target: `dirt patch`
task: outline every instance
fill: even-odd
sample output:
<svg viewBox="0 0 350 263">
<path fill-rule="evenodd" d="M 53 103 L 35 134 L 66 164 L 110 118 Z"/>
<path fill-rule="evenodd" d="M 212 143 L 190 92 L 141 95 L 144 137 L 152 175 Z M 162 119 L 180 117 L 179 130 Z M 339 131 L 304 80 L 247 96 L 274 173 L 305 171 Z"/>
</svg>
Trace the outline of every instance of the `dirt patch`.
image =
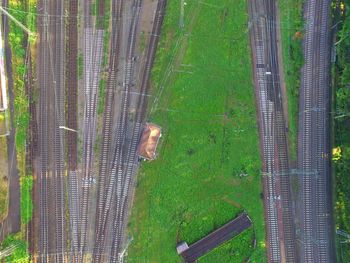
<svg viewBox="0 0 350 263">
<path fill-rule="evenodd" d="M 241 208 L 241 205 L 233 200 L 227 197 L 223 197 L 223 200 L 228 203 L 232 205 L 237 208 Z"/>
<path fill-rule="evenodd" d="M 153 26 L 154 13 L 155 9 L 156 11 L 157 1 L 151 0 L 145 0 L 143 3 L 141 16 L 140 18 L 141 24 L 140 22 L 141 27 L 140 29 L 148 34 L 148 35 L 151 34 Z"/>
<path fill-rule="evenodd" d="M 239 186 L 241 184 L 241 180 L 239 179 L 234 179 L 236 178 L 229 180 L 229 183 L 233 185 L 234 186 Z"/>
</svg>

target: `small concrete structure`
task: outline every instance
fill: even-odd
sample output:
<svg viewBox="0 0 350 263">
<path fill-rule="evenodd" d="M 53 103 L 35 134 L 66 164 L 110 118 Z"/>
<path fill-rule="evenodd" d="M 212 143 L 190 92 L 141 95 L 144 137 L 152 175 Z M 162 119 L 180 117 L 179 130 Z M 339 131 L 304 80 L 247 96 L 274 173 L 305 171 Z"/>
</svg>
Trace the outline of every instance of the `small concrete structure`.
<svg viewBox="0 0 350 263">
<path fill-rule="evenodd" d="M 176 250 L 177 248 L 177 253 L 180 254 L 181 254 L 186 250 L 189 248 L 187 243 L 186 242 L 182 242 L 178 244 Z"/>
<path fill-rule="evenodd" d="M 154 124 L 150 123 L 146 123 L 146 124 L 141 137 L 138 149 L 138 155 L 143 158 L 147 160 L 154 160 L 156 157 L 156 150 L 159 140 L 161 136 L 161 128 L 158 126 Z"/>
</svg>

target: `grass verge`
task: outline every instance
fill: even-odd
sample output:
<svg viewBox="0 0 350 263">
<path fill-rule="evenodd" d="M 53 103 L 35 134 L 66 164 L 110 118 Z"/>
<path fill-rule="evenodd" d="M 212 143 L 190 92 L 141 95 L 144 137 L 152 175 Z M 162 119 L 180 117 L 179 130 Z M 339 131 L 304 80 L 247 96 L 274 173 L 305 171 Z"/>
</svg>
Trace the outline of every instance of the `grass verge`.
<svg viewBox="0 0 350 263">
<path fill-rule="evenodd" d="M 33 185 L 33 177 L 28 175 L 29 176 L 21 177 L 21 204 L 20 202 L 21 208 L 21 220 L 23 224 L 28 224 L 32 217 L 33 205 L 32 199 L 31 197 Z"/>
<path fill-rule="evenodd" d="M 103 22 L 103 28 L 105 29 L 104 33 L 103 48 L 102 69 L 103 69 L 108 65 L 108 61 L 110 36 L 109 23 L 110 25 L 110 7 L 111 3 L 110 0 L 104 0 L 105 2 L 105 16 Z M 99 91 L 99 95 L 98 108 L 97 110 L 99 116 L 103 113 L 104 109 L 105 94 L 106 90 L 107 80 L 106 81 L 107 76 L 105 73 L 100 80 Z"/>
<path fill-rule="evenodd" d="M 287 93 L 289 126 L 289 135 L 290 151 L 292 160 L 296 160 L 297 138 L 298 105 L 299 90 L 300 84 L 300 78 L 301 68 L 304 62 L 303 57 L 302 44 L 303 30 L 304 24 L 302 16 L 303 4 L 304 0 L 279 0 L 278 2 L 280 17 L 280 29 L 281 33 L 284 74 Z"/>
<path fill-rule="evenodd" d="M 8 194 L 9 196 L 8 189 L 8 170 L 7 145 L 6 138 L 4 137 L 0 137 L 0 168 L 1 166 L 0 173 L 0 221 L 2 221 L 7 216 L 8 212 Z"/>
<path fill-rule="evenodd" d="M 159 103 L 150 105 L 152 109 L 150 120 L 160 125 L 163 129 L 163 135 L 159 147 L 159 158 L 151 163 L 143 164 L 138 175 L 135 199 L 129 230 L 134 239 L 129 248 L 128 262 L 182 262 L 176 252 L 177 242 L 184 241 L 190 244 L 198 240 L 233 218 L 245 209 L 254 222 L 254 229 L 249 230 L 221 246 L 202 258 L 198 262 L 241 262 L 251 257 L 251 262 L 266 262 L 263 205 L 260 196 L 262 190 L 260 172 L 261 165 L 260 161 L 250 57 L 250 49 L 248 41 L 247 24 L 246 2 L 227 0 L 219 1 L 209 0 L 204 3 L 199 1 L 189 1 L 185 8 L 185 29 L 178 29 L 180 8 L 179 2 L 169 1 L 152 75 L 152 93 L 159 98 Z M 257 247 L 253 248 L 253 238 L 257 239 Z"/>
</svg>

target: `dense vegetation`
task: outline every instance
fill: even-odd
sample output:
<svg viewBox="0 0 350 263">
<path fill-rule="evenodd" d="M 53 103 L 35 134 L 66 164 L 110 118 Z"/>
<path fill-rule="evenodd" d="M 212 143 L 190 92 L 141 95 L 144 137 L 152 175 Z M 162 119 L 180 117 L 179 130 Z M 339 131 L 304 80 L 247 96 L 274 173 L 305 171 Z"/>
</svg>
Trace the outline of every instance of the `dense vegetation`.
<svg viewBox="0 0 350 263">
<path fill-rule="evenodd" d="M 336 195 L 335 212 L 337 229 L 350 234 L 350 176 L 349 178 L 350 170 L 350 36 L 350 1 L 346 0 L 344 3 L 346 8 L 342 13 L 341 20 L 341 28 L 338 34 L 338 40 L 336 48 L 337 52 L 337 60 L 335 74 L 335 113 L 334 124 L 335 142 L 334 140 L 335 147 L 340 147 L 341 151 L 341 155 L 340 158 L 334 158 L 335 182 Z M 341 262 L 350 262 L 350 244 L 343 235 L 337 235 L 338 253 L 340 263 Z"/>
<path fill-rule="evenodd" d="M 128 262 L 142 263 L 151 262 L 182 262 L 176 252 L 176 246 L 181 240 L 191 244 L 235 217 L 239 213 L 245 209 L 253 220 L 254 228 L 247 231 L 200 259 L 200 262 L 242 262 L 250 257 L 252 262 L 265 262 L 265 237 L 260 169 L 259 149 L 249 44 L 247 26 L 248 19 L 246 1 L 221 0 L 221 1 L 209 0 L 205 2 L 187 1 L 185 8 L 185 28 L 179 28 L 180 5 L 178 1 L 169 1 L 152 75 L 152 93 L 149 120 L 158 124 L 163 128 L 163 135 L 159 147 L 159 156 L 157 160 L 143 165 L 138 175 L 136 193 L 130 227 L 130 233 L 133 237 L 129 250 Z M 254 237 L 258 246 L 254 249 Z"/>
<path fill-rule="evenodd" d="M 27 68 L 26 63 L 26 53 L 29 49 L 29 44 L 27 34 L 26 32 L 12 21 L 10 20 L 9 41 L 12 53 L 12 65 L 14 84 L 14 123 L 16 130 L 16 145 L 18 160 L 19 171 L 21 177 L 27 176 L 31 178 L 21 178 L 21 184 L 26 184 L 21 186 L 21 211 L 28 211 L 22 214 L 22 222 L 28 222 L 29 218 L 26 217 L 31 214 L 31 210 L 33 206 L 30 194 L 27 194 L 32 190 L 27 187 L 33 185 L 26 182 L 32 181 L 31 175 L 26 175 L 25 155 L 26 157 L 26 143 L 29 120 L 29 103 L 25 88 L 24 80 Z M 32 0 L 28 1 L 20 1 L 10 0 L 9 5 L 10 11 L 16 18 L 19 21 L 33 32 L 35 29 L 35 17 L 34 13 L 36 9 L 36 2 Z M 25 12 L 27 9 L 29 12 Z M 31 41 L 35 39 L 30 39 Z"/>
<path fill-rule="evenodd" d="M 27 52 L 29 49 L 29 43 L 35 41 L 35 37 L 28 38 L 27 34 L 24 30 L 11 20 L 9 20 L 9 42 L 12 53 L 12 66 L 14 86 L 13 88 L 14 96 L 14 127 L 16 130 L 16 135 L 15 137 L 18 163 L 18 168 L 20 175 L 20 182 L 21 198 L 20 203 L 21 213 L 22 231 L 15 236 L 9 235 L 2 243 L 2 248 L 15 244 L 18 246 L 12 255 L 6 258 L 6 262 L 29 262 L 27 251 L 27 243 L 23 241 L 25 234 L 25 226 L 30 220 L 32 216 L 32 211 L 33 205 L 31 195 L 33 180 L 31 175 L 26 174 L 26 154 L 27 134 L 29 122 L 29 104 L 24 81 L 27 69 L 26 60 Z M 9 12 L 21 23 L 32 31 L 30 32 L 35 32 L 35 22 L 36 0 L 9 0 Z"/>
<path fill-rule="evenodd" d="M 286 87 L 288 102 L 289 132 L 290 151 L 292 159 L 296 160 L 297 134 L 298 108 L 298 104 L 300 81 L 300 76 L 301 68 L 304 62 L 302 48 L 303 28 L 304 24 L 302 16 L 303 4 L 304 0 L 278 0 L 278 4 L 280 13 L 280 31 L 281 33 L 284 75 L 284 79 Z"/>
<path fill-rule="evenodd" d="M 24 78 L 26 71 L 26 66 L 25 62 L 27 46 L 25 46 L 26 32 L 12 21 L 10 19 L 9 40 L 12 52 L 12 65 L 14 84 L 14 93 L 15 97 L 14 102 L 15 111 L 14 116 L 14 123 L 16 130 L 16 146 L 19 156 L 20 161 L 24 157 L 26 141 L 26 137 L 29 121 L 28 101 L 25 89 Z M 27 15 L 22 11 L 26 10 L 24 1 L 13 1 L 9 1 L 9 7 L 18 21 L 25 25 L 27 24 Z M 23 159 L 22 163 L 24 163 Z"/>
<path fill-rule="evenodd" d="M 243 262 L 250 257 L 251 250 L 246 248 L 252 248 L 254 244 L 252 241 L 253 229 L 250 229 L 240 234 L 240 236 L 236 238 L 222 244 L 219 248 L 215 249 L 199 260 L 199 263 L 226 263 Z M 256 256 L 254 262 L 259 262 L 263 262 L 264 258 L 260 261 L 258 259 Z M 240 239 L 238 243 L 236 239 Z M 234 260 L 237 259 L 237 261 Z"/>
<path fill-rule="evenodd" d="M 1 248 L 2 250 L 7 248 L 11 246 L 16 246 L 16 248 L 12 253 L 10 256 L 6 257 L 5 262 L 8 263 L 26 263 L 30 262 L 29 259 L 29 255 L 27 251 L 27 243 L 21 239 L 18 235 L 8 235 L 2 243 Z"/>
</svg>

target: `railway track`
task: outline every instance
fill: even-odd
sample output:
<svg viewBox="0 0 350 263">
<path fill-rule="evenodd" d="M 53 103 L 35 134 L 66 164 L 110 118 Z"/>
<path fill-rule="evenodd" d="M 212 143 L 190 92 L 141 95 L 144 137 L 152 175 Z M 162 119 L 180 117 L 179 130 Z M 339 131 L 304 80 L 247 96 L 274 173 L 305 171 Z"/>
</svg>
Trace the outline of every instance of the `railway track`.
<svg viewBox="0 0 350 263">
<path fill-rule="evenodd" d="M 130 188 L 133 175 L 137 166 L 136 151 L 142 127 L 141 119 L 145 109 L 145 102 L 146 96 L 142 96 L 146 91 L 148 87 L 148 79 L 156 45 L 158 36 L 153 29 L 148 51 L 146 55 L 146 63 L 142 66 L 143 72 L 139 91 L 140 97 L 136 103 L 137 113 L 132 120 L 129 119 L 131 92 L 133 86 L 136 36 L 138 29 L 139 14 L 142 7 L 142 1 L 134 1 L 132 5 L 132 16 L 127 44 L 126 55 L 126 61 L 124 67 L 122 101 L 120 108 L 120 116 L 117 123 L 115 152 L 112 160 L 109 160 L 105 157 L 109 151 L 107 145 L 102 148 L 100 163 L 100 175 L 105 177 L 100 179 L 104 183 L 100 185 L 99 205 L 97 206 L 96 235 L 94 253 L 94 262 L 116 262 L 119 260 L 118 256 L 121 247 L 123 230 L 127 220 L 127 201 L 130 197 Z M 156 18 L 160 18 L 159 13 L 160 8 L 166 3 L 161 0 L 156 12 Z M 160 28 L 161 19 L 155 19 L 154 26 L 159 32 Z M 114 22 L 123 21 L 118 16 L 114 16 L 117 20 Z M 104 165 L 105 174 L 101 173 L 101 166 Z M 107 112 L 105 110 L 105 118 L 111 118 Z M 110 139 L 110 134 L 107 133 L 105 138 Z M 115 27 L 122 31 L 121 25 Z M 114 92 L 116 89 L 116 83 L 114 83 Z M 115 11 L 119 10 L 121 15 L 121 9 L 117 8 Z M 110 72 L 111 78 L 113 77 L 112 72 Z M 112 46 L 114 40 L 112 35 Z M 108 170 L 108 163 L 111 162 Z M 109 132 L 111 132 L 111 127 L 109 127 Z M 108 222 L 111 218 L 112 223 Z"/>
<path fill-rule="evenodd" d="M 78 0 L 69 0 L 69 13 L 67 29 L 67 41 L 66 54 L 67 69 L 66 74 L 67 78 L 66 83 L 66 99 L 67 103 L 66 120 L 67 126 L 73 130 L 77 130 L 77 111 L 78 67 L 78 42 L 77 38 L 78 36 L 78 30 L 77 25 L 78 21 L 77 17 L 78 13 Z M 70 171 L 76 171 L 77 167 L 77 133 L 73 132 L 68 132 L 66 136 L 68 169 Z"/>
<path fill-rule="evenodd" d="M 121 103 L 121 113 L 117 125 L 116 146 L 113 158 L 108 182 L 106 182 L 105 193 L 102 208 L 103 206 L 103 211 L 97 226 L 95 242 L 96 248 L 94 252 L 95 258 L 95 262 L 100 262 L 102 253 L 104 254 L 107 224 L 107 219 L 109 215 L 114 196 L 115 191 L 119 191 L 116 189 L 122 185 L 121 178 L 123 170 L 122 163 L 124 143 L 125 142 L 127 121 L 130 99 L 130 89 L 132 85 L 133 67 L 134 61 L 133 61 L 137 28 L 141 1 L 139 0 L 134 0 L 133 5 L 133 14 L 127 43 L 126 58 L 123 80 L 124 91 Z"/>
<path fill-rule="evenodd" d="M 39 262 L 46 262 L 50 261 L 59 262 L 67 262 L 64 254 L 66 250 L 65 207 L 65 183 L 63 175 L 64 167 L 64 135 L 62 131 L 59 127 L 64 124 L 64 52 L 65 50 L 64 45 L 65 41 L 64 32 L 63 9 L 63 1 L 59 0 L 50 2 L 45 0 L 39 2 L 41 15 L 38 20 L 40 33 L 38 71 L 40 95 L 39 102 L 39 148 L 40 152 L 39 165 L 39 224 L 38 228 L 39 232 Z"/>
<path fill-rule="evenodd" d="M 140 95 L 137 104 L 137 110 L 132 131 L 132 140 L 129 146 L 125 162 L 126 166 L 123 177 L 123 183 L 120 194 L 117 198 L 112 235 L 113 235 L 112 244 L 111 262 L 120 262 L 119 254 L 122 250 L 123 240 L 125 228 L 128 218 L 128 212 L 130 197 L 131 199 L 133 177 L 135 173 L 138 161 L 137 154 L 137 148 L 143 125 L 145 120 L 146 108 L 146 104 L 147 100 L 146 95 L 149 88 L 149 82 L 150 74 L 153 63 L 158 42 L 165 9 L 166 5 L 166 1 L 160 0 L 157 5 L 152 31 L 146 55 L 146 59 L 141 80 L 140 89 Z"/>
<path fill-rule="evenodd" d="M 288 153 L 288 149 L 286 131 L 286 127 L 287 125 L 284 117 L 283 108 L 280 74 L 279 72 L 278 51 L 278 44 L 276 24 L 278 24 L 277 17 L 276 2 L 271 0 L 266 0 L 265 4 L 267 7 L 267 13 L 270 14 L 270 18 L 268 22 L 268 27 L 270 43 L 270 61 L 273 66 L 272 71 L 277 73 L 272 75 L 273 79 L 273 90 L 275 106 L 275 126 L 276 132 L 275 141 L 278 153 L 276 156 L 278 159 L 278 167 L 276 164 L 276 168 L 280 175 L 278 179 L 278 191 L 281 196 L 280 206 L 279 211 L 283 224 L 279 227 L 283 229 L 283 237 L 285 258 L 287 262 L 292 262 L 296 260 L 295 233 L 294 216 L 291 197 L 291 176 Z"/>
<path fill-rule="evenodd" d="M 68 72 L 64 71 L 65 30 L 63 20 L 63 1 L 59 0 L 54 1 L 42 0 L 39 3 L 41 15 L 37 22 L 45 26 L 41 28 L 38 74 L 40 91 L 39 106 L 39 143 L 40 157 L 39 188 L 40 192 L 39 209 L 39 262 L 84 262 L 87 250 L 88 227 L 91 223 L 88 215 L 91 211 L 90 202 L 90 186 L 83 187 L 81 201 L 79 205 L 79 183 L 77 179 L 76 134 L 68 133 L 65 141 L 63 131 L 59 127 L 67 124 L 69 128 L 77 129 L 76 107 L 77 93 L 74 89 L 64 89 L 65 85 L 74 86 L 77 66 L 76 59 L 77 42 L 73 35 L 77 33 L 76 27 L 73 26 L 76 16 L 69 17 L 67 30 L 70 41 L 66 48 L 73 57 L 67 57 L 67 67 L 73 69 Z M 146 98 L 150 71 L 154 55 L 163 14 L 160 10 L 165 7 L 165 1 L 159 1 L 149 46 L 145 60 L 139 92 L 140 96 L 136 102 L 137 112 L 131 121 L 130 116 L 131 96 L 135 83 L 135 53 L 142 0 L 134 0 L 132 7 L 132 16 L 123 21 L 122 17 L 124 1 L 119 0 L 112 3 L 118 18 L 112 17 L 113 28 L 110 53 L 109 77 L 106 98 L 102 147 L 100 160 L 95 227 L 95 244 L 93 252 L 94 262 L 102 262 L 106 259 L 116 263 L 122 244 L 134 173 L 137 166 L 136 150 L 145 116 Z M 90 14 L 90 2 L 85 2 L 85 33 L 84 38 L 84 85 L 85 101 L 83 133 L 82 179 L 88 181 L 93 177 L 94 145 L 96 134 L 98 91 L 103 45 L 103 29 L 99 28 L 104 22 L 104 6 L 100 6 L 97 21 L 97 30 Z M 131 23 L 125 51 L 126 59 L 124 67 L 121 112 L 117 124 L 117 134 L 113 136 L 113 120 L 114 97 L 117 86 L 121 42 L 124 23 Z M 68 170 L 67 184 L 70 234 L 66 234 L 66 221 L 65 178 L 62 174 L 65 170 L 65 142 L 68 150 L 67 166 Z M 77 0 L 69 2 L 70 15 L 77 13 Z M 111 150 L 111 142 L 115 136 L 115 149 Z M 71 81 L 65 82 L 65 72 Z M 69 110 L 64 111 L 66 102 Z"/>
<path fill-rule="evenodd" d="M 265 217 L 267 227 L 268 257 L 268 262 L 295 262 L 296 258 L 293 213 L 291 198 L 290 181 L 290 174 L 287 139 L 286 136 L 286 122 L 284 118 L 281 87 L 280 82 L 277 39 L 276 2 L 269 0 L 251 0 L 249 6 L 251 34 L 251 42 L 253 55 L 257 105 L 258 111 L 261 150 L 263 162 L 263 181 L 264 195 Z"/>
<path fill-rule="evenodd" d="M 55 246 L 55 262 L 66 262 L 64 255 L 66 247 L 65 211 L 65 184 L 63 175 L 64 167 L 64 135 L 63 130 L 58 127 L 64 126 L 64 110 L 65 106 L 64 97 L 65 86 L 64 80 L 65 78 L 64 69 L 65 36 L 63 14 L 64 8 L 64 1 L 60 0 L 56 0 L 54 10 L 55 8 L 54 28 L 55 35 L 54 42 L 52 45 L 52 57 L 54 64 L 54 70 L 53 74 L 54 84 L 54 92 L 53 96 L 55 108 L 54 109 L 54 125 L 53 123 L 54 131 L 53 138 L 54 143 L 53 147 L 54 179 L 55 211 L 55 235 L 56 239 Z"/>
<path fill-rule="evenodd" d="M 84 85 L 85 105 L 84 112 L 83 135 L 83 155 L 82 159 L 83 169 L 83 183 L 89 182 L 93 177 L 94 145 L 96 137 L 97 112 L 98 94 L 98 89 L 100 82 L 100 77 L 103 47 L 103 42 L 104 30 L 96 26 L 93 22 L 90 13 L 90 1 L 86 1 L 84 7 L 84 59 Z M 80 260 L 84 260 L 83 255 L 85 252 L 87 244 L 88 218 L 90 198 L 90 186 L 89 184 L 82 188 L 82 208 L 80 214 L 80 233 L 79 248 Z"/>
<path fill-rule="evenodd" d="M 331 1 L 325 0 L 321 1 L 309 0 L 305 3 L 304 14 L 306 19 L 304 44 L 303 44 L 305 63 L 302 73 L 301 93 L 299 107 L 298 162 L 298 170 L 301 190 L 299 206 L 300 210 L 299 217 L 300 225 L 299 246 L 301 262 L 335 262 L 334 234 L 332 218 L 332 204 L 330 162 L 330 124 L 329 120 L 330 104 L 330 51 L 331 47 L 330 26 L 330 7 Z"/>
<path fill-rule="evenodd" d="M 67 33 L 66 60 L 67 64 L 66 77 L 66 99 L 67 103 L 66 120 L 67 126 L 76 131 L 78 127 L 77 119 L 78 75 L 78 28 L 77 24 L 78 20 L 77 18 L 78 12 L 78 0 L 69 0 L 69 14 L 67 28 Z M 69 215 L 70 249 L 72 252 L 70 259 L 71 262 L 78 262 L 79 240 L 79 233 L 78 228 L 80 215 L 79 214 L 79 192 L 77 168 L 77 132 L 67 132 L 66 137 L 68 179 L 67 186 L 68 194 L 67 192 Z"/>
<path fill-rule="evenodd" d="M 48 17 L 43 15 L 48 12 L 48 9 L 46 1 L 40 1 L 39 3 L 43 8 L 42 16 L 39 17 L 38 22 L 45 26 L 43 26 L 41 34 L 41 40 L 39 44 L 39 48 L 41 51 L 39 54 L 39 67 L 38 65 L 40 94 L 39 103 L 39 147 L 40 151 L 39 178 L 39 191 L 40 195 L 39 206 L 39 242 L 38 246 L 39 252 L 39 258 L 40 262 L 47 262 L 48 248 L 48 203 L 47 185 L 48 163 L 48 147 L 47 143 L 48 139 L 48 133 L 47 129 L 48 125 L 48 111 L 47 98 L 48 76 L 48 69 L 47 65 L 48 51 L 47 43 L 48 39 Z"/>
<path fill-rule="evenodd" d="M 129 39 L 130 47 L 128 51 L 128 59 L 126 63 L 126 68 L 124 97 L 130 102 L 130 93 L 132 85 L 133 69 L 133 58 L 135 55 L 135 45 L 140 9 L 141 11 L 141 1 L 135 1 L 134 8 L 135 18 L 132 24 L 132 34 L 130 34 Z M 120 153 L 119 157 L 113 165 L 119 167 L 118 171 L 117 173 L 112 171 L 111 176 L 117 175 L 116 191 L 114 193 L 114 202 L 112 202 L 111 206 L 114 207 L 114 215 L 112 215 L 112 219 L 118 217 L 120 211 L 120 207 L 121 197 L 126 178 L 125 177 L 125 170 L 130 166 L 127 159 L 128 151 L 128 147 L 126 148 L 122 145 L 119 147 L 123 147 L 123 151 Z M 127 131 L 129 134 L 128 124 L 129 102 L 126 104 L 124 104 L 123 115 L 125 115 L 124 119 L 125 131 L 123 135 L 123 144 L 125 145 L 127 135 Z M 129 145 L 136 145 L 137 138 L 133 138 Z M 112 245 L 111 255 L 118 249 Z M 112 229 L 114 232 L 113 223 L 112 225 Z M 112 243 L 113 241 L 113 232 L 112 234 Z"/>
<path fill-rule="evenodd" d="M 115 100 L 114 102 L 114 97 L 116 90 L 120 51 L 122 27 L 122 19 L 124 0 L 119 0 L 112 2 L 112 31 L 110 43 L 109 72 L 105 99 L 104 118 L 102 135 L 103 133 L 100 158 L 99 173 L 98 185 L 95 226 L 96 238 L 99 239 L 99 231 L 101 231 L 101 227 L 102 216 L 104 209 L 106 182 L 110 180 L 109 174 L 108 172 L 110 168 L 110 158 L 112 135 L 112 121 L 114 113 L 113 111 Z M 95 241 L 94 252 L 94 261 L 97 262 L 100 260 L 100 244 Z"/>
</svg>

